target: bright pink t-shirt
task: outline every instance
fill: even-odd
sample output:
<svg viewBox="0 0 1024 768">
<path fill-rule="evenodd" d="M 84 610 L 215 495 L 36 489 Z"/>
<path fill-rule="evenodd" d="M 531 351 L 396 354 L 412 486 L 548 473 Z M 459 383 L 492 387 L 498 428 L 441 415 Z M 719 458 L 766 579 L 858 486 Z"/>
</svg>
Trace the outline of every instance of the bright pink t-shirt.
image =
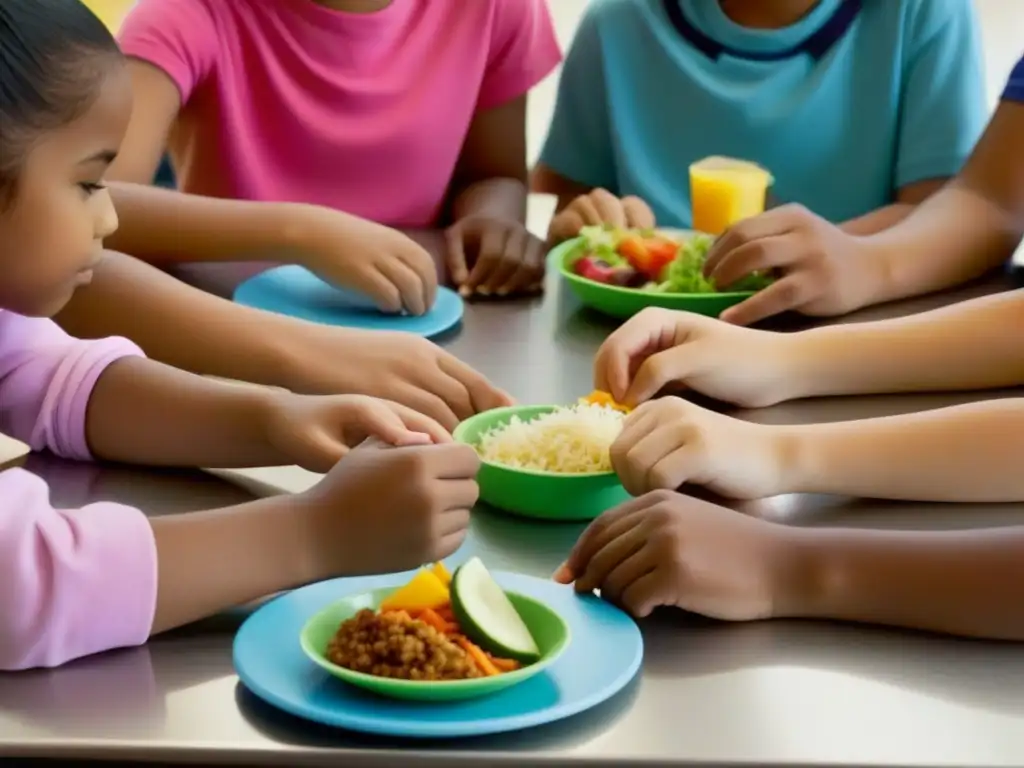
<svg viewBox="0 0 1024 768">
<path fill-rule="evenodd" d="M 395 0 L 381 11 L 360 14 L 331 10 L 310 0 L 141 0 L 120 29 L 120 44 L 127 55 L 146 61 L 167 73 L 179 89 L 183 106 L 168 145 L 183 192 L 248 200 L 302 202 L 327 206 L 392 226 L 419 227 L 436 224 L 456 163 L 474 115 L 522 96 L 556 67 L 562 57 L 545 0 Z"/>
</svg>

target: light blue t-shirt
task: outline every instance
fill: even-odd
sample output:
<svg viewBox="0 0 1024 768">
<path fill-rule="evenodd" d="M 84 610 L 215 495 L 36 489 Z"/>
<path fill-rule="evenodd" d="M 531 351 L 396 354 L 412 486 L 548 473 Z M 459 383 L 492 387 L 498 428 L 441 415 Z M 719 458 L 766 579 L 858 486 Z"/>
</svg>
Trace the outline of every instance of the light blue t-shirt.
<svg viewBox="0 0 1024 768">
<path fill-rule="evenodd" d="M 774 174 L 773 201 L 802 203 L 833 222 L 845 221 L 891 203 L 898 188 L 920 181 L 954 176 L 969 155 L 988 118 L 979 27 L 972 0 L 823 0 L 797 24 L 778 30 L 753 30 L 733 23 L 716 0 L 592 0 L 564 63 L 554 116 L 540 160 L 556 172 L 578 183 L 647 200 L 663 226 L 690 226 L 689 164 L 706 156 L 723 155 L 755 161 Z"/>
</svg>

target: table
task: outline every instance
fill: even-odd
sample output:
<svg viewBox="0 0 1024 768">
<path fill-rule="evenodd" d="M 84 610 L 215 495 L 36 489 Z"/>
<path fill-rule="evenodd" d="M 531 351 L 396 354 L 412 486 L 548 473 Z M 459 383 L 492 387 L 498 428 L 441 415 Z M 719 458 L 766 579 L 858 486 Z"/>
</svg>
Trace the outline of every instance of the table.
<svg viewBox="0 0 1024 768">
<path fill-rule="evenodd" d="M 643 623 L 647 652 L 641 677 L 614 701 L 565 723 L 502 737 L 426 745 L 359 737 L 309 725 L 269 709 L 239 686 L 231 668 L 231 637 L 246 611 L 238 611 L 159 638 L 143 648 L 105 654 L 58 670 L 0 676 L 0 756 L 160 761 L 166 763 L 380 766 L 524 765 L 535 766 L 739 766 L 1024 766 L 1024 646 L 956 640 L 874 628 L 793 621 L 729 626 L 672 611 Z M 590 358 L 611 325 L 582 309 L 551 281 L 547 298 L 514 304 L 469 306 L 464 328 L 443 343 L 524 401 L 566 402 L 590 390 Z M 242 502 L 253 494 L 305 488 L 316 477 L 290 467 L 231 474 L 233 483 L 200 472 L 139 470 L 79 465 L 35 455 L 28 466 L 49 481 L 57 503 L 70 506 L 108 498 L 141 506 L 157 515 Z M 790 496 L 745 505 L 748 512 L 801 525 L 850 525 L 901 528 L 948 528 L 1024 524 L 1024 505 L 940 505 L 874 502 L 830 497 Z M 490 510 L 477 511 L 464 552 L 481 554 L 490 565 L 545 576 L 558 564 L 582 527 L 517 521 Z M 965 395 L 833 399 L 791 404 L 739 415 L 767 422 L 826 421 L 919 410 L 971 399 Z M 1007 287 L 997 280 L 946 296 L 861 313 L 855 320 L 913 311 Z"/>
</svg>

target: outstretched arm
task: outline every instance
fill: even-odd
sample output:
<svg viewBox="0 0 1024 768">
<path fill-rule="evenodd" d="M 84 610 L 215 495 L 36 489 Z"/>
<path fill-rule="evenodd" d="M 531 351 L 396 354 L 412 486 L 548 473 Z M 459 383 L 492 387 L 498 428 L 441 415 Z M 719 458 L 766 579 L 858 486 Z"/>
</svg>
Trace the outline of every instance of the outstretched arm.
<svg viewBox="0 0 1024 768">
<path fill-rule="evenodd" d="M 943 502 L 1024 502 L 1024 398 L 1015 398 L 947 408 L 909 415 L 825 424 L 768 427 L 778 433 L 783 492 L 825 493 L 851 496 Z"/>
</svg>

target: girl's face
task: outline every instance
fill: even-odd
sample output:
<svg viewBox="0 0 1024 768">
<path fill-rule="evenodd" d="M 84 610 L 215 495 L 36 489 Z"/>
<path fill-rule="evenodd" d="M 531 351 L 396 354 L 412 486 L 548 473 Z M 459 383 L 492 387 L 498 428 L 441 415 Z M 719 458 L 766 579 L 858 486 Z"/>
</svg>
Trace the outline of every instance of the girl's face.
<svg viewBox="0 0 1024 768">
<path fill-rule="evenodd" d="M 87 283 L 102 254 L 102 239 L 117 230 L 117 217 L 102 179 L 119 148 L 130 118 L 132 102 L 131 85 L 125 66 L 115 61 L 87 113 L 62 128 L 40 137 L 32 146 L 22 168 L 12 200 L 0 212 L 0 307 L 28 316 L 51 317 L 61 310 L 78 286 Z"/>
</svg>

